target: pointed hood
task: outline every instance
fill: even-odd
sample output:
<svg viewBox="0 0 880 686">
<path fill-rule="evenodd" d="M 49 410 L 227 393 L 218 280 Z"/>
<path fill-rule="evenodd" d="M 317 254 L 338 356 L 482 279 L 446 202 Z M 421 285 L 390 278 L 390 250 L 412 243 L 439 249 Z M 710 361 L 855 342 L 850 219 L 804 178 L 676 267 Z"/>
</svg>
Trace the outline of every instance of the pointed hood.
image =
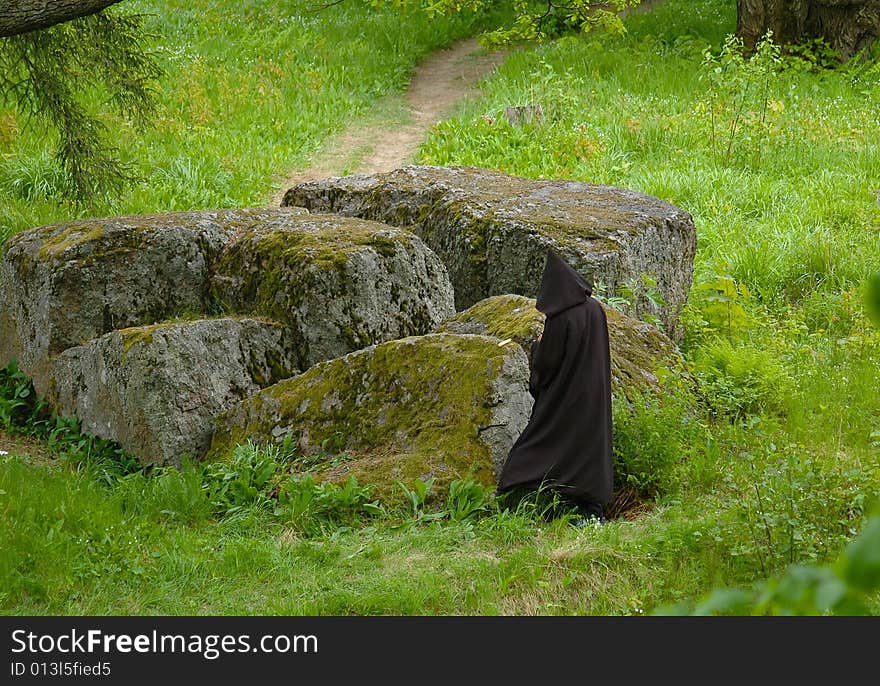
<svg viewBox="0 0 880 686">
<path fill-rule="evenodd" d="M 573 268 L 560 258 L 552 249 L 548 249 L 546 261 L 541 283 L 537 297 L 536 308 L 549 317 L 580 303 L 584 302 L 592 293 L 592 286 L 575 272 Z"/>
</svg>

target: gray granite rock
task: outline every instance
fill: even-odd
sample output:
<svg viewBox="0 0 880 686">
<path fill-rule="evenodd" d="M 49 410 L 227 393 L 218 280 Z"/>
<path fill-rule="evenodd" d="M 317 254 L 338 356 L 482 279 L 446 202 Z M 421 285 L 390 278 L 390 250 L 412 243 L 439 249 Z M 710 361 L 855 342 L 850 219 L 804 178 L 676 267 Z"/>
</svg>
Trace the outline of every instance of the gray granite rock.
<svg viewBox="0 0 880 686">
<path fill-rule="evenodd" d="M 3 245 L 0 276 L 0 367 L 17 358 L 20 368 L 33 378 L 38 393 L 46 393 L 52 355 L 116 329 L 149 324 L 183 314 L 211 312 L 210 287 L 210 267 L 228 240 L 255 223 L 273 219 L 282 221 L 308 212 L 300 208 L 203 211 L 82 220 L 31 229 L 15 235 Z"/>
<path fill-rule="evenodd" d="M 209 457 L 224 460 L 242 442 L 250 440 L 265 444 L 293 441 L 307 458 L 325 460 L 314 468 L 319 479 L 343 481 L 353 474 L 360 483 L 370 483 L 378 495 L 392 495 L 398 479 L 411 486 L 415 479 L 436 478 L 435 492 L 443 493 L 451 480 L 472 478 L 492 487 L 512 444 L 528 421 L 532 403 L 528 390 L 528 362 L 520 346 L 512 344 L 500 345 L 497 337 L 433 334 L 390 341 L 317 364 L 302 374 L 260 391 L 219 416 Z M 345 456 L 326 454 L 322 447 L 329 438 Z"/>
</svg>

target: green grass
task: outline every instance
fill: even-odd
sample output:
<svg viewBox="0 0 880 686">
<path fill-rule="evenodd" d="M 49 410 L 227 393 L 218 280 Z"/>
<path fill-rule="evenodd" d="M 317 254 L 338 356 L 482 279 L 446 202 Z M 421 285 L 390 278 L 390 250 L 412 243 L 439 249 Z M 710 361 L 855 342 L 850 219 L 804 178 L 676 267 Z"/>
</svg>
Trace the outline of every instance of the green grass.
<svg viewBox="0 0 880 686">
<path fill-rule="evenodd" d="M 426 614 L 567 613 L 628 614 L 693 595 L 719 581 L 749 578 L 704 562 L 714 554 L 695 537 L 706 523 L 693 502 L 688 523 L 668 508 L 659 508 L 636 524 L 609 524 L 603 529 L 577 532 L 562 521 L 548 524 L 533 517 L 507 513 L 472 521 L 402 526 L 383 521 L 353 529 L 338 528 L 316 537 L 305 537 L 256 508 L 217 520 L 183 507 L 185 486 L 172 487 L 155 477 L 129 476 L 111 490 L 99 485 L 87 474 L 29 465 L 22 460 L 7 458 L 0 469 L 2 506 L 0 611 L 12 614 Z"/>
<path fill-rule="evenodd" d="M 304 164 L 327 137 L 369 113 L 376 100 L 405 88 L 414 65 L 429 52 L 475 32 L 473 17 L 429 20 L 423 13 L 371 7 L 356 0 L 317 11 L 318 4 L 304 0 L 283 3 L 258 0 L 230 4 L 216 0 L 156 2 L 149 0 L 129 0 L 124 9 L 148 14 L 147 30 L 156 36 L 155 49 L 166 73 L 159 86 L 159 109 L 143 134 L 111 116 L 107 123 L 124 159 L 133 162 L 141 179 L 118 197 L 79 210 L 58 203 L 58 195 L 67 180 L 50 155 L 52 137 L 36 122 L 9 110 L 0 110 L 0 243 L 16 231 L 84 214 L 88 216 L 263 205 L 288 172 Z M 88 96 L 93 109 L 97 108 L 99 95 Z"/>
<path fill-rule="evenodd" d="M 880 269 L 880 211 L 875 194 L 880 182 L 880 140 L 878 110 L 880 68 L 861 78 L 845 71 L 817 73 L 789 70 L 770 80 L 765 123 L 760 126 L 763 98 L 755 83 L 727 159 L 733 103 L 712 99 L 701 63 L 705 49 L 719 49 L 725 33 L 734 27 L 733 3 L 709 0 L 691 3 L 671 1 L 645 15 L 628 19 L 629 34 L 624 40 L 567 38 L 538 49 L 514 54 L 484 87 L 485 96 L 456 118 L 439 127 L 421 149 L 423 162 L 442 164 L 474 164 L 532 177 L 564 177 L 637 189 L 673 202 L 692 213 L 698 228 L 698 276 L 724 268 L 769 301 L 780 295 L 791 301 L 818 291 L 838 292 L 859 283 L 869 271 Z M 540 101 L 549 112 L 545 123 L 536 127 L 509 127 L 503 119 L 505 105 Z M 715 111 L 715 154 L 710 109 L 714 103 Z"/>
<path fill-rule="evenodd" d="M 6 614 L 526 614 L 640 614 L 698 596 L 715 585 L 744 585 L 761 576 L 759 559 L 771 572 L 790 562 L 787 557 L 774 564 L 761 536 L 751 539 L 736 507 L 712 495 L 668 502 L 633 522 L 612 522 L 599 529 L 574 530 L 564 519 L 548 522 L 528 511 L 499 510 L 475 519 L 420 523 L 400 512 L 308 534 L 257 505 L 215 519 L 206 508 L 197 467 L 155 475 L 129 474 L 109 486 L 99 484 L 90 471 L 39 467 L 9 456 L 0 465 L 0 551 L 0 611 Z M 835 484 L 825 483 L 826 493 L 840 495 Z M 816 534 L 831 534 L 818 518 Z M 826 503 L 816 509 L 829 513 Z"/>
<path fill-rule="evenodd" d="M 858 532 L 880 487 L 880 333 L 866 318 L 861 295 L 869 275 L 880 270 L 880 120 L 877 62 L 831 72 L 788 67 L 769 80 L 767 95 L 751 90 L 734 136 L 730 134 L 747 66 L 708 81 L 703 52 L 718 54 L 735 21 L 733 2 L 671 0 L 649 14 L 630 17 L 624 39 L 570 38 L 512 54 L 496 76 L 485 82 L 484 96 L 435 129 L 420 151 L 424 163 L 481 165 L 533 177 L 563 177 L 630 187 L 665 199 L 693 213 L 698 235 L 695 282 L 686 311 L 683 349 L 693 377 L 666 378 L 666 393 L 633 409 L 615 405 L 619 473 L 647 499 L 636 518 L 585 531 L 491 503 L 486 513 L 460 521 L 420 519 L 389 504 L 384 514 L 344 509 L 338 493 L 332 510 L 295 516 L 274 488 L 264 484 L 244 500 L 218 500 L 209 472 L 196 467 L 150 475 L 120 472 L 68 445 L 54 466 L 38 466 L 20 455 L 0 461 L 0 612 L 15 614 L 639 614 L 703 595 L 718 586 L 748 586 L 793 564 L 829 564 Z M 463 23 L 434 28 L 415 16 L 402 21 L 348 4 L 301 22 L 287 19 L 276 4 L 251 2 L 236 21 L 251 23 L 222 45 L 210 30 L 222 6 L 203 3 L 197 12 L 175 4 L 174 46 L 162 57 L 171 67 L 162 94 L 166 115 L 125 153 L 142 162 L 150 179 L 104 210 L 117 212 L 251 204 L 272 193 L 275 175 L 303 161 L 327 135 L 401 85 L 416 56 L 466 30 Z M 60 180 L 37 136 L 26 132 L 6 143 L 0 175 L 0 224 L 7 233 L 65 216 L 51 198 Z M 505 105 L 542 102 L 546 121 L 535 126 L 509 127 L 502 120 Z M 299 62 L 280 82 L 270 74 L 288 58 Z M 227 474 L 254 484 L 253 473 L 233 464 Z M 261 87 L 278 87 L 288 95 L 254 98 Z M 322 84 L 307 98 L 299 87 L 312 77 Z M 322 36 L 318 53 L 301 47 Z"/>
</svg>

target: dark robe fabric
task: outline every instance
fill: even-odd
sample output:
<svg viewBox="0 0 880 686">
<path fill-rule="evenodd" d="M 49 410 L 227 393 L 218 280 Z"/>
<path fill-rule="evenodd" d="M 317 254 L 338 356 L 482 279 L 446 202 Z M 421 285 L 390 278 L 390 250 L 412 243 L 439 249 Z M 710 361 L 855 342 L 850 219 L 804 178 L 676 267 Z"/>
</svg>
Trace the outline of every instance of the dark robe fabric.
<svg viewBox="0 0 880 686">
<path fill-rule="evenodd" d="M 536 490 L 540 487 L 553 489 L 574 503 L 607 504 L 611 498 L 613 485 L 610 357 L 606 316 L 600 304 L 592 296 L 592 287 L 553 251 L 549 250 L 535 307 L 546 315 L 542 340 L 532 346 L 529 389 L 535 401 L 529 422 L 511 449 L 499 480 L 499 492 Z"/>
</svg>

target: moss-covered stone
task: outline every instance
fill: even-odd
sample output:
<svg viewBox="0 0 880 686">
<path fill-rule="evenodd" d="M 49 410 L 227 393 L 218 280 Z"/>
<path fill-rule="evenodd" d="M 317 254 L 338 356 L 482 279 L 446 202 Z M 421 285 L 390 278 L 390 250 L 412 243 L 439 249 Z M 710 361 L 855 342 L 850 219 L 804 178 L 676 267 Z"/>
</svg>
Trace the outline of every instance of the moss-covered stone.
<svg viewBox="0 0 880 686">
<path fill-rule="evenodd" d="M 412 229 L 440 256 L 449 271 L 456 293 L 456 306 L 461 310 L 488 296 L 508 293 L 535 296 L 548 246 L 554 249 L 587 278 L 601 282 L 612 297 L 625 282 L 641 279 L 643 274 L 653 278 L 666 304 L 658 307 L 645 298 L 638 303 L 640 310 L 656 313 L 675 338 L 680 332 L 676 319 L 690 288 L 696 242 L 694 224 L 689 214 L 659 199 L 625 189 L 560 180 L 532 180 L 479 168 L 410 166 L 385 174 L 328 179 L 303 183 L 286 192 L 284 204 L 305 206 L 313 210 L 362 217 Z"/>
<path fill-rule="evenodd" d="M 361 483 L 369 483 L 386 493 L 396 480 L 435 477 L 439 489 L 455 478 L 473 478 L 491 486 L 511 444 L 527 422 L 532 403 L 527 391 L 528 369 L 524 354 L 517 346 L 499 346 L 497 338 L 434 334 L 391 341 L 315 365 L 303 374 L 270 387 L 236 405 L 218 419 L 209 459 L 225 459 L 236 445 L 250 439 L 260 443 L 281 442 L 292 436 L 305 456 L 320 455 L 323 442 L 343 437 L 341 449 L 353 455 L 354 459 L 318 470 L 324 478 L 343 479 L 354 473 Z"/>
<path fill-rule="evenodd" d="M 452 291 L 444 266 L 419 238 L 404 230 L 371 221 L 330 215 L 312 215 L 279 225 L 258 226 L 241 233 L 223 252 L 215 267 L 213 294 L 227 312 L 254 313 L 285 322 L 297 335 L 300 366 L 305 367 L 385 340 L 429 332 L 441 319 L 454 311 Z"/>
<path fill-rule="evenodd" d="M 487 298 L 445 320 L 436 331 L 463 334 L 489 335 L 501 339 L 511 339 L 528 351 L 543 329 L 544 315 L 535 308 L 535 299 L 523 296 L 508 294 Z"/>
<path fill-rule="evenodd" d="M 632 318 L 603 304 L 608 322 L 611 357 L 612 387 L 614 393 L 632 399 L 635 391 L 660 390 L 660 380 L 663 374 L 670 373 L 689 378 L 684 361 L 678 349 L 672 340 L 652 325 Z"/>
</svg>

